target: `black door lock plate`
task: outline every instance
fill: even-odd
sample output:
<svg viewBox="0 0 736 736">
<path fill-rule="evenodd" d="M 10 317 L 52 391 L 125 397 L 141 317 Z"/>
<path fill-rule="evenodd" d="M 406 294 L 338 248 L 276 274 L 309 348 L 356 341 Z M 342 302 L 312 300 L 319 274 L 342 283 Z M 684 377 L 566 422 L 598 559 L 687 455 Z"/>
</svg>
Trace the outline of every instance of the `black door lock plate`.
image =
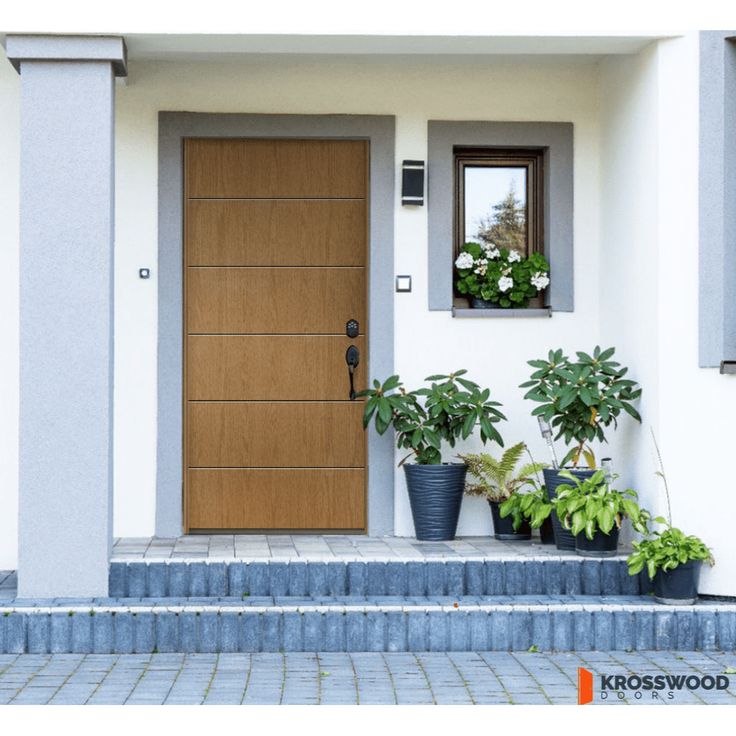
<svg viewBox="0 0 736 736">
<path fill-rule="evenodd" d="M 346 324 L 346 335 L 350 338 L 356 338 L 359 334 L 359 324 L 355 319 L 350 319 Z"/>
</svg>

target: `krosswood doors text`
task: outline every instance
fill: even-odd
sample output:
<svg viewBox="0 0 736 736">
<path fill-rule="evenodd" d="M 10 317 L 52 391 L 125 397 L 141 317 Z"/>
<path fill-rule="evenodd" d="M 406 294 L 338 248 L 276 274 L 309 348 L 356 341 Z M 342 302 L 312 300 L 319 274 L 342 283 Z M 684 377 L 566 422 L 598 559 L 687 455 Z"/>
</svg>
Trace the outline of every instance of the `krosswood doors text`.
<svg viewBox="0 0 736 736">
<path fill-rule="evenodd" d="M 364 141 L 272 139 L 189 139 L 185 141 L 185 509 L 187 530 L 366 530 L 366 441 L 361 423 L 362 401 L 351 401 L 346 349 L 353 344 L 361 351 L 355 390 L 363 387 L 367 360 L 366 337 L 368 143 Z M 346 323 L 353 318 L 359 325 L 358 337 L 346 337 Z"/>
</svg>

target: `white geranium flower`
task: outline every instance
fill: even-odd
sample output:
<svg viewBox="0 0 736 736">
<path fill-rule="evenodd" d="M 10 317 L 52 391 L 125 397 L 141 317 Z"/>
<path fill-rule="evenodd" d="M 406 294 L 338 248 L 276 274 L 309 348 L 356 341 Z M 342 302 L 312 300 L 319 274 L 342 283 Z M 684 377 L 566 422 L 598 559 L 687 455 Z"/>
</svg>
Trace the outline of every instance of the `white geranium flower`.
<svg viewBox="0 0 736 736">
<path fill-rule="evenodd" d="M 513 279 L 509 277 L 503 276 L 498 280 L 498 286 L 501 292 L 506 292 L 510 290 L 513 286 Z"/>
<path fill-rule="evenodd" d="M 459 269 L 467 269 L 472 268 L 474 264 L 474 260 L 471 254 L 466 252 L 460 253 L 455 262 L 455 266 Z"/>
<path fill-rule="evenodd" d="M 485 254 L 488 259 L 492 260 L 496 259 L 500 256 L 500 252 L 498 248 L 488 246 L 485 250 Z"/>
<path fill-rule="evenodd" d="M 482 276 L 486 274 L 487 269 L 487 265 L 483 263 L 481 263 L 474 269 L 474 273 L 475 273 Z"/>
<path fill-rule="evenodd" d="M 521 257 L 519 253 L 516 251 L 511 250 L 509 254 L 508 259 L 508 261 L 512 263 L 521 261 Z"/>
<path fill-rule="evenodd" d="M 549 285 L 550 281 L 549 277 L 545 273 L 541 272 L 537 272 L 530 279 L 531 283 L 536 289 L 541 290 L 545 288 Z"/>
</svg>

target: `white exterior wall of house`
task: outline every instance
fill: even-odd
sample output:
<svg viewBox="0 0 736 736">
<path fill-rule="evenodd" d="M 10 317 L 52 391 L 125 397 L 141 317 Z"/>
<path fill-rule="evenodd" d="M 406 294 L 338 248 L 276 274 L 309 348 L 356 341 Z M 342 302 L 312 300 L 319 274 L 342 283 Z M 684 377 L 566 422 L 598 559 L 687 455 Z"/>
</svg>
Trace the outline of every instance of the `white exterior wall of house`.
<svg viewBox="0 0 736 736">
<path fill-rule="evenodd" d="M 395 368 L 410 387 L 430 373 L 465 367 L 503 403 L 510 421 L 501 428 L 508 444 L 525 438 L 539 459 L 547 456 L 518 384 L 529 374 L 525 361 L 558 346 L 568 351 L 612 344 L 644 387 L 642 428 L 625 418 L 610 451 L 623 480 L 639 488 L 649 504 L 657 494 L 648 428 L 651 423 L 661 445 L 675 504 L 676 521 L 712 543 L 720 565 L 703 575 L 702 592 L 736 595 L 726 514 L 710 519 L 694 508 L 698 498 L 728 503 L 729 491 L 721 482 L 728 450 L 726 402 L 736 399 L 734 380 L 697 367 L 697 84 L 697 33 L 683 38 L 658 42 L 633 57 L 585 58 L 504 58 L 484 62 L 267 58 L 231 63 L 130 62 L 128 83 L 117 87 L 116 142 L 115 417 L 115 536 L 147 536 L 154 533 L 156 465 L 157 231 L 158 111 L 177 110 L 210 112 L 387 114 L 396 116 L 396 159 L 427 159 L 427 120 L 571 121 L 575 127 L 575 311 L 543 319 L 453 319 L 449 312 L 427 311 L 427 208 L 405 208 L 395 201 L 395 272 L 413 276 L 413 292 L 395 295 Z M 0 429 L 0 568 L 15 568 L 17 527 L 17 407 L 18 75 L 5 60 L 0 65 L 0 153 L 5 168 L 0 184 L 0 338 L 7 354 L 0 363 L 0 392 L 3 418 Z M 477 499 L 465 500 L 458 534 L 488 534 L 491 528 L 487 504 Z M 396 471 L 395 532 L 402 536 L 414 533 L 401 470 Z M 686 414 L 676 403 L 681 394 L 694 398 Z M 151 280 L 138 279 L 139 267 L 153 268 Z"/>
<path fill-rule="evenodd" d="M 581 334 L 592 348 L 597 339 L 598 319 L 597 277 L 592 281 L 584 276 L 598 271 L 598 172 L 597 67 L 586 62 L 537 62 L 484 64 L 331 62 L 265 62 L 258 64 L 131 64 L 128 86 L 117 90 L 117 154 L 116 407 L 116 454 L 115 533 L 126 536 L 153 534 L 156 412 L 156 322 L 155 283 L 140 282 L 137 267 L 155 264 L 157 244 L 157 182 L 158 110 L 176 110 L 219 112 L 392 114 L 396 116 L 396 160 L 427 157 L 427 121 L 431 119 L 572 121 L 575 125 L 577 204 L 580 214 L 576 223 L 576 312 L 556 315 L 551 319 L 505 320 L 465 320 L 452 318 L 451 313 L 427 311 L 427 208 L 405 208 L 395 199 L 395 272 L 413 275 L 413 292 L 395 295 L 395 369 L 410 386 L 431 373 L 466 367 L 480 382 L 489 384 L 507 409 L 510 421 L 502 432 L 509 442 L 527 437 L 539 446 L 537 428 L 517 386 L 525 378 L 530 344 L 538 344 L 542 352 L 558 344 L 570 350 L 579 346 Z M 487 503 L 469 498 L 462 515 L 459 534 L 487 534 L 492 529 Z M 414 534 L 401 470 L 396 471 L 395 530 L 398 535 Z"/>
<path fill-rule="evenodd" d="M 624 360 L 645 388 L 642 398 L 643 427 L 615 452 L 634 460 L 627 480 L 642 492 L 644 505 L 666 515 L 665 490 L 654 474 L 657 466 L 650 429 L 656 434 L 671 495 L 673 522 L 688 533 L 700 535 L 712 548 L 718 564 L 702 572 L 701 593 L 736 595 L 732 518 L 734 506 L 728 461 L 734 451 L 731 420 L 736 410 L 736 381 L 714 369 L 698 368 L 698 215 L 699 51 L 697 33 L 657 43 L 636 57 L 609 59 L 601 65 L 601 339 L 619 346 Z"/>
</svg>

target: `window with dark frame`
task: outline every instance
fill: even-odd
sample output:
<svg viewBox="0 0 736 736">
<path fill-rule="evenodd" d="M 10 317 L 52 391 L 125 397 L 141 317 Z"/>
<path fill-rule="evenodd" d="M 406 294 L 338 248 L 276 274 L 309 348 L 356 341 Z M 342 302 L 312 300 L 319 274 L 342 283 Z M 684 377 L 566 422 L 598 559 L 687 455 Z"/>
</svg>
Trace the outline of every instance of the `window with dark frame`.
<svg viewBox="0 0 736 736">
<path fill-rule="evenodd" d="M 535 252 L 545 253 L 544 236 L 543 149 L 467 148 L 455 147 L 454 151 L 455 165 L 454 261 L 465 243 L 473 242 L 516 250 L 524 258 Z M 455 306 L 463 306 L 466 300 L 455 293 Z M 542 297 L 538 296 L 529 306 L 542 307 Z"/>
</svg>

